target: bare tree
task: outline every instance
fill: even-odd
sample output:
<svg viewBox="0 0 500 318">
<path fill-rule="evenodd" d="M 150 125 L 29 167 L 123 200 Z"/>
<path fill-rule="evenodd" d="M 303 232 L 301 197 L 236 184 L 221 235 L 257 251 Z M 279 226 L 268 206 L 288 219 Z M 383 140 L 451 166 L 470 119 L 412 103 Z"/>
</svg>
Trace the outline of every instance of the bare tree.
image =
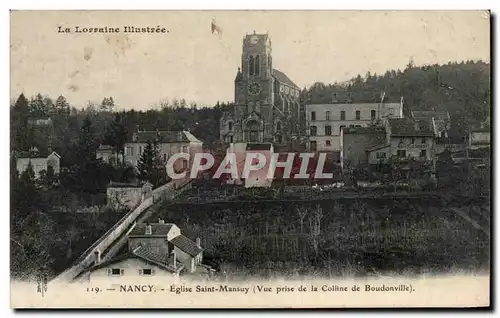
<svg viewBox="0 0 500 318">
<path fill-rule="evenodd" d="M 321 221 L 323 217 L 323 212 L 321 206 L 318 204 L 314 210 L 313 213 L 309 219 L 310 227 L 310 232 L 311 238 L 316 256 L 318 256 L 319 252 L 319 237 L 321 233 Z"/>
<path fill-rule="evenodd" d="M 308 213 L 308 208 L 304 206 L 299 206 L 296 208 L 299 216 L 300 230 L 301 233 L 303 233 L 303 223 L 305 218 Z"/>
</svg>

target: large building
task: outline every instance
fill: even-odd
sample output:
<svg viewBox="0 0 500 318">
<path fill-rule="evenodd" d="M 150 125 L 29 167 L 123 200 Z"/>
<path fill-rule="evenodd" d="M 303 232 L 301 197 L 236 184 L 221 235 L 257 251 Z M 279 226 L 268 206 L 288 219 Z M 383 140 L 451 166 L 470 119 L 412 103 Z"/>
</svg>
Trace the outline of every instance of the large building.
<svg viewBox="0 0 500 318">
<path fill-rule="evenodd" d="M 195 153 L 202 152 L 202 142 L 188 131 L 138 131 L 133 133 L 132 138 L 125 145 L 125 161 L 134 166 L 137 166 L 140 158 L 149 141 L 151 143 L 156 143 L 161 161 L 165 164 L 171 156 L 177 153 L 186 153 L 190 154 L 190 160 L 192 161 Z M 179 170 L 188 168 L 190 163 L 185 160 L 177 160 L 174 164 L 174 168 Z"/>
<path fill-rule="evenodd" d="M 341 147 L 340 138 L 341 140 L 341 129 L 345 127 L 353 128 L 358 127 L 365 127 L 380 120 L 381 124 L 388 118 L 403 118 L 403 98 L 400 103 L 356 103 L 312 104 L 306 105 L 307 117 L 307 125 L 309 133 L 309 138 L 308 151 L 314 151 L 327 152 L 340 151 Z"/>
<path fill-rule="evenodd" d="M 282 72 L 273 68 L 271 40 L 268 34 L 258 34 L 254 33 L 243 38 L 243 48 L 241 66 L 237 72 L 234 85 L 234 107 L 222 116 L 220 123 L 220 139 L 226 143 L 265 142 L 283 146 L 291 146 L 300 140 L 301 131 L 300 120 L 303 116 L 299 101 L 300 89 L 291 79 Z"/>
</svg>

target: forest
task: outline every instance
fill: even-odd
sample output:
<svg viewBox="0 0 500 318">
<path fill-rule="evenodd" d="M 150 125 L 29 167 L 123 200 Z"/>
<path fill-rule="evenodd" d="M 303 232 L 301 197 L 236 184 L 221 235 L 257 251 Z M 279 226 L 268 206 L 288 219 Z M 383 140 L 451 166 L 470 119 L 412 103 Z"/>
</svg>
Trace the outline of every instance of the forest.
<svg viewBox="0 0 500 318">
<path fill-rule="evenodd" d="M 138 130 L 188 130 L 201 140 L 207 149 L 216 149 L 219 145 L 219 120 L 223 113 L 230 110 L 231 102 L 218 102 L 214 105 L 199 105 L 182 99 L 162 100 L 148 110 L 119 110 L 112 97 L 104 97 L 101 103 L 89 103 L 83 107 L 71 104 L 65 96 L 46 96 L 41 93 L 33 96 L 18 95 L 10 106 L 10 125 L 11 165 L 10 169 L 11 215 L 11 272 L 14 277 L 26 278 L 41 270 L 51 276 L 65 268 L 126 212 L 122 210 L 104 210 L 106 188 L 110 181 L 129 182 L 150 178 L 151 173 L 138 173 L 123 163 L 113 166 L 96 159 L 96 150 L 101 144 L 110 145 L 122 154 L 125 142 L 131 138 L 131 134 Z M 411 63 L 403 70 L 390 70 L 382 75 L 372 74 L 360 75 L 346 82 L 329 84 L 317 83 L 302 90 L 301 99 L 303 103 L 352 102 L 380 102 L 381 92 L 385 92 L 385 101 L 398 102 L 404 97 L 406 116 L 411 110 L 420 109 L 448 110 L 452 118 L 453 132 L 462 137 L 471 126 L 489 119 L 491 106 L 490 63 L 469 61 L 443 65 L 415 66 Z M 16 158 L 27 154 L 46 156 L 51 150 L 61 155 L 61 172 L 57 175 L 49 171 L 36 180 L 31 168 L 21 174 L 16 171 Z M 51 118 L 51 124 L 43 126 L 32 125 L 30 120 Z M 155 185 L 161 184 L 161 179 L 155 179 Z M 144 158 L 143 162 L 152 162 L 150 158 Z"/>
</svg>

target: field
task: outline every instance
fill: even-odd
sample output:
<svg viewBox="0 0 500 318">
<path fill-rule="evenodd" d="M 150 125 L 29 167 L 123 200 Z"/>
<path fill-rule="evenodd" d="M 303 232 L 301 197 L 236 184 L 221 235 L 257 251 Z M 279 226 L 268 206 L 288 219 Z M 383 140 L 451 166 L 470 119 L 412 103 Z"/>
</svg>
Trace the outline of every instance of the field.
<svg viewBox="0 0 500 318">
<path fill-rule="evenodd" d="M 271 277 L 276 276 L 314 275 L 331 277 L 390 273 L 420 274 L 424 272 L 444 272 L 460 270 L 473 271 L 489 268 L 489 224 L 490 208 L 489 201 L 479 202 L 451 202 L 437 199 L 387 199 L 379 200 L 357 199 L 339 199 L 310 202 L 277 201 L 272 202 L 256 201 L 224 202 L 204 204 L 178 203 L 166 203 L 157 216 L 178 225 L 185 235 L 193 239 L 200 236 L 208 264 L 223 263 L 220 267 L 230 275 L 240 278 L 247 276 Z"/>
</svg>

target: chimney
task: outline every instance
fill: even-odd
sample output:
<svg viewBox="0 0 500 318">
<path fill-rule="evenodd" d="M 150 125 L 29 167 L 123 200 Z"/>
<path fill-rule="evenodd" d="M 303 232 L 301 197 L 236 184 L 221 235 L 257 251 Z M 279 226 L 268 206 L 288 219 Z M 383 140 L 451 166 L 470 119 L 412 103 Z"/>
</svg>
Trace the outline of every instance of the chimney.
<svg viewBox="0 0 500 318">
<path fill-rule="evenodd" d="M 101 254 L 99 250 L 98 250 L 94 252 L 95 259 L 95 263 L 96 265 L 100 263 L 101 261 Z"/>
<path fill-rule="evenodd" d="M 165 224 L 165 221 L 164 220 L 160 218 L 158 222 L 160 224 Z"/>
<path fill-rule="evenodd" d="M 338 102 L 337 97 L 337 93 L 333 93 L 332 99 L 332 103 L 337 103 Z"/>
<path fill-rule="evenodd" d="M 152 228 L 150 224 L 148 224 L 147 223 L 146 228 L 145 234 L 148 235 L 152 235 Z"/>
<path fill-rule="evenodd" d="M 201 242 L 200 238 L 197 238 L 196 241 L 196 245 L 201 248 Z"/>
</svg>

